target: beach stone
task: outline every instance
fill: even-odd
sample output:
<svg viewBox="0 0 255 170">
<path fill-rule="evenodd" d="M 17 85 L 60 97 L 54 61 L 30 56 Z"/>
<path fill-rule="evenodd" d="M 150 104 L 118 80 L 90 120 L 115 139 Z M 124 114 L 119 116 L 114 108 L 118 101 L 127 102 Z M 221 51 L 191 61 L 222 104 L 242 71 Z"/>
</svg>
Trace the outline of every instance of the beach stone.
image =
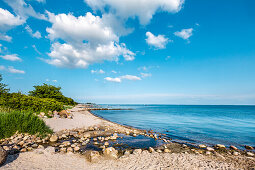
<svg viewBox="0 0 255 170">
<path fill-rule="evenodd" d="M 65 139 L 66 138 L 68 137 L 64 134 L 62 134 L 61 138 Z"/>
<path fill-rule="evenodd" d="M 67 152 L 73 152 L 73 148 L 72 147 L 68 147 L 67 150 Z"/>
<path fill-rule="evenodd" d="M 22 152 L 26 152 L 28 150 L 25 148 L 23 148 L 19 151 Z"/>
<path fill-rule="evenodd" d="M 235 152 L 237 151 L 233 152 L 234 157 L 235 156 L 238 156 L 239 154 L 239 152 Z"/>
<path fill-rule="evenodd" d="M 7 156 L 8 155 L 6 151 L 1 147 L 0 148 L 0 166 L 4 164 L 6 162 Z"/>
<path fill-rule="evenodd" d="M 150 147 L 148 148 L 150 149 L 148 149 L 150 153 L 155 152 L 154 148 Z"/>
<path fill-rule="evenodd" d="M 118 138 L 115 136 L 111 136 L 110 139 L 112 140 L 116 140 Z"/>
<path fill-rule="evenodd" d="M 7 151 L 11 149 L 7 146 L 3 146 L 3 148 L 6 152 Z"/>
<path fill-rule="evenodd" d="M 105 142 L 104 145 L 107 146 L 110 144 L 107 142 Z"/>
<path fill-rule="evenodd" d="M 89 161 L 94 163 L 100 161 L 101 157 L 98 151 L 88 151 L 87 150 L 86 155 Z"/>
<path fill-rule="evenodd" d="M 248 150 L 252 150 L 255 149 L 251 146 L 245 145 L 245 148 Z"/>
<path fill-rule="evenodd" d="M 238 150 L 238 148 L 232 145 L 231 144 L 230 149 L 237 150 Z"/>
<path fill-rule="evenodd" d="M 60 148 L 60 152 L 66 152 L 68 150 L 65 148 Z"/>
<path fill-rule="evenodd" d="M 71 145 L 72 149 L 73 148 L 77 146 L 74 144 Z"/>
<path fill-rule="evenodd" d="M 107 148 L 103 151 L 104 156 L 108 157 L 109 158 L 117 159 L 118 157 L 118 152 L 115 148 L 111 147 Z"/>
<path fill-rule="evenodd" d="M 50 142 L 56 142 L 58 140 L 58 136 L 56 135 L 52 135 L 50 138 Z"/>
<path fill-rule="evenodd" d="M 162 150 L 160 149 L 155 150 L 159 153 L 162 153 Z"/>
<path fill-rule="evenodd" d="M 90 138 L 90 136 L 91 136 L 89 132 L 85 132 L 83 137 L 86 138 Z"/>
<path fill-rule="evenodd" d="M 74 151 L 76 152 L 80 150 L 80 147 L 76 146 L 75 148 L 74 146 Z"/>
<path fill-rule="evenodd" d="M 34 149 L 31 147 L 27 147 L 27 151 L 32 151 Z"/>
<path fill-rule="evenodd" d="M 44 146 L 42 145 L 38 145 L 38 149 L 44 149 Z"/>
<path fill-rule="evenodd" d="M 207 147 L 206 150 L 209 151 L 213 152 L 215 150 L 213 148 L 209 147 Z"/>
<path fill-rule="evenodd" d="M 133 154 L 141 154 L 142 153 L 142 149 L 135 149 L 133 152 Z"/>
<path fill-rule="evenodd" d="M 37 148 L 39 146 L 37 144 L 33 144 L 32 146 L 33 148 Z"/>
<path fill-rule="evenodd" d="M 124 153 L 124 155 L 130 155 L 131 153 L 131 151 L 130 150 L 126 150 Z"/>
<path fill-rule="evenodd" d="M 252 157 L 254 156 L 254 153 L 250 152 L 247 152 L 247 156 Z"/>
<path fill-rule="evenodd" d="M 206 148 L 207 146 L 203 144 L 199 145 L 199 148 Z"/>
<path fill-rule="evenodd" d="M 65 110 L 63 110 L 59 112 L 58 115 L 62 118 L 67 118 L 68 114 L 69 115 L 67 111 Z"/>
<path fill-rule="evenodd" d="M 171 151 L 170 150 L 166 148 L 167 149 L 164 149 L 165 154 L 166 153 L 170 153 Z"/>
<path fill-rule="evenodd" d="M 217 144 L 216 147 L 222 149 L 226 148 L 225 145 L 219 144 Z"/>
</svg>

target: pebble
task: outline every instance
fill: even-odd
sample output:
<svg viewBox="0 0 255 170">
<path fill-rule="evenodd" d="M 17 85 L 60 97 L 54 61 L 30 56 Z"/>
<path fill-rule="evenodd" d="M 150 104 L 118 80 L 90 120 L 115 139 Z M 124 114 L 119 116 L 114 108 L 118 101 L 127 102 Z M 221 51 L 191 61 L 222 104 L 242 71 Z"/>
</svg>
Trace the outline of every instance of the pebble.
<svg viewBox="0 0 255 170">
<path fill-rule="evenodd" d="M 207 147 L 206 150 L 209 151 L 214 151 L 214 149 L 210 147 Z"/>
<path fill-rule="evenodd" d="M 68 147 L 67 150 L 67 152 L 73 152 L 73 148 L 72 147 Z"/>
<path fill-rule="evenodd" d="M 38 145 L 38 149 L 44 149 L 44 146 L 42 145 Z"/>
<path fill-rule="evenodd" d="M 231 144 L 230 149 L 237 150 L 238 150 L 238 148 L 232 145 Z"/>
<path fill-rule="evenodd" d="M 141 154 L 142 153 L 142 149 L 135 149 L 133 152 L 133 154 Z"/>
<path fill-rule="evenodd" d="M 155 150 L 159 153 L 162 153 L 162 150 L 159 149 Z"/>
<path fill-rule="evenodd" d="M 74 151 L 76 152 L 80 150 L 80 147 L 76 146 L 78 147 L 74 147 Z"/>
<path fill-rule="evenodd" d="M 239 152 L 235 152 L 237 151 L 233 152 L 234 157 L 235 156 L 238 156 L 239 154 Z"/>
<path fill-rule="evenodd" d="M 148 148 L 149 152 L 153 153 L 151 152 L 155 152 L 154 148 L 150 147 L 149 146 L 149 150 Z"/>
<path fill-rule="evenodd" d="M 247 152 L 247 156 L 252 157 L 254 156 L 254 153 L 250 152 Z"/>
<path fill-rule="evenodd" d="M 164 149 L 165 154 L 166 153 L 170 153 L 171 151 L 170 150 L 166 148 L 167 149 Z"/>
<path fill-rule="evenodd" d="M 222 149 L 226 148 L 225 145 L 219 144 L 217 144 L 216 147 Z"/>
<path fill-rule="evenodd" d="M 199 148 L 206 148 L 207 146 L 203 144 L 199 145 Z"/>
<path fill-rule="evenodd" d="M 252 150 L 255 149 L 251 146 L 245 145 L 245 148 L 248 150 Z"/>
<path fill-rule="evenodd" d="M 50 142 L 56 142 L 58 140 L 58 136 L 54 135 L 52 135 L 50 139 Z"/>
<path fill-rule="evenodd" d="M 87 155 L 89 161 L 94 163 L 99 161 L 101 158 L 101 157 L 98 151 L 89 151 L 88 150 Z"/>
<path fill-rule="evenodd" d="M 118 157 L 118 152 L 115 148 L 111 147 L 107 148 L 103 151 L 104 156 L 109 157 L 107 158 L 112 158 L 117 159 Z"/>
<path fill-rule="evenodd" d="M 107 146 L 110 144 L 107 142 L 105 142 L 104 145 Z"/>
<path fill-rule="evenodd" d="M 28 150 L 25 148 L 23 148 L 19 151 L 22 152 L 26 152 Z"/>
<path fill-rule="evenodd" d="M 60 148 L 60 152 L 66 152 L 68 150 L 65 148 Z"/>
</svg>

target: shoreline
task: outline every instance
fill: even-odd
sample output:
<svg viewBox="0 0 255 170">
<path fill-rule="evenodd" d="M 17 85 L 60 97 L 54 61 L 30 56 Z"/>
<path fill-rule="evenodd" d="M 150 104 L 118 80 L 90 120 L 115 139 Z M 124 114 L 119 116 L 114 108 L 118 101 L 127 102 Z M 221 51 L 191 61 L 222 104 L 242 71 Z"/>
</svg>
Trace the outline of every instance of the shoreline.
<svg viewBox="0 0 255 170">
<path fill-rule="evenodd" d="M 241 151 L 231 150 L 224 148 L 213 149 L 209 147 L 205 148 L 194 148 L 181 144 L 165 140 L 163 144 L 154 148 L 150 147 L 141 149 L 137 148 L 127 147 L 118 144 L 118 142 L 125 142 L 126 138 L 134 142 L 145 142 L 152 138 L 152 141 L 164 140 L 161 136 L 153 133 L 148 133 L 148 131 L 116 123 L 96 115 L 84 109 L 78 108 L 79 105 L 70 110 L 73 119 L 54 118 L 48 119 L 44 119 L 47 125 L 54 129 L 55 133 L 41 140 L 40 143 L 32 142 L 31 146 L 37 143 L 37 148 L 32 148 L 29 143 L 26 147 L 32 150 L 28 151 L 10 154 L 5 165 L 0 168 L 6 169 L 85 169 L 136 169 L 185 169 L 199 169 L 199 167 L 205 169 L 247 169 L 255 166 L 255 160 L 254 156 L 248 156 Z M 6 143 L 11 143 L 19 136 L 18 134 L 12 138 Z M 140 140 L 139 136 L 141 135 L 145 136 Z M 86 147 L 91 147 L 95 149 L 94 151 L 88 148 Z M 31 135 L 25 138 L 32 139 Z M 21 145 L 16 145 L 11 147 L 13 148 Z M 66 142 L 70 143 L 65 146 Z M 28 143 L 23 138 L 21 139 Z M 44 139 L 45 144 L 42 143 Z M 88 149 L 83 150 L 84 147 Z M 236 155 L 233 153 L 239 153 Z"/>
<path fill-rule="evenodd" d="M 187 138 L 187 140 L 177 139 L 173 139 L 175 138 L 171 136 L 171 133 L 168 137 L 167 135 L 164 137 L 168 139 L 166 140 L 170 140 L 173 142 L 181 144 L 185 144 L 194 147 L 199 147 L 199 145 L 206 145 L 212 147 L 214 147 L 219 144 L 222 145 L 224 144 L 227 147 L 225 148 L 230 148 L 234 145 L 236 147 L 240 150 L 245 151 L 247 151 L 247 148 L 245 147 L 254 148 L 252 150 L 255 154 L 255 145 L 253 144 L 242 144 L 235 142 L 234 144 L 233 142 L 231 143 L 226 142 L 222 144 L 223 143 L 212 142 L 210 143 L 205 140 L 203 142 L 198 140 L 193 142 L 191 141 L 186 141 L 190 139 Z M 133 127 L 133 126 L 120 123 L 117 123 L 105 118 L 104 117 L 99 115 L 95 113 L 89 112 L 92 114 L 97 117 L 99 117 L 105 120 L 118 124 L 136 129 L 138 129 L 140 128 Z M 159 132 L 152 130 L 154 129 L 149 129 L 154 131 L 154 133 L 161 134 L 167 133 L 165 132 Z M 222 106 L 220 105 L 197 105 L 200 106 Z M 140 129 L 141 130 L 148 131 L 148 129 Z M 177 138 L 182 138 L 182 136 L 177 136 Z M 231 106 L 239 106 L 239 105 L 228 105 Z M 98 111 L 97 109 L 91 109 L 91 111 L 95 110 Z M 101 109 L 104 110 L 108 110 L 107 108 L 105 109 Z M 251 106 L 255 106 L 255 105 L 248 105 Z M 134 110 L 135 109 L 131 109 L 129 110 Z M 169 104 L 166 104 L 166 105 L 170 105 Z M 173 105 L 174 104 L 170 104 L 171 105 Z M 191 105 L 186 105 L 189 106 Z M 224 106 L 226 105 L 221 105 Z M 120 109 L 115 109 L 118 110 Z M 193 106 L 192 104 L 191 106 Z M 245 104 L 244 106 L 246 106 Z M 123 110 L 125 110 L 124 108 Z M 126 109 L 128 110 L 130 109 Z M 126 107 L 126 104 L 125 105 Z"/>
</svg>

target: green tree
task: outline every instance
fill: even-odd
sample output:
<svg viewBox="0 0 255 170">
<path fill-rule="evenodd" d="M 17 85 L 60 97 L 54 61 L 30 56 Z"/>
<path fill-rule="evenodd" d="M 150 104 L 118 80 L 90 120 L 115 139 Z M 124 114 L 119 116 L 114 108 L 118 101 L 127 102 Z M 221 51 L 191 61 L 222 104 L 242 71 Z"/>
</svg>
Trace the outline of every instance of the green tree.
<svg viewBox="0 0 255 170">
<path fill-rule="evenodd" d="M 63 103 L 67 105 L 74 105 L 77 103 L 72 99 L 64 96 L 60 90 L 61 90 L 61 87 L 56 87 L 52 85 L 44 84 L 40 86 L 32 86 L 36 89 L 34 90 L 29 92 L 29 95 L 32 96 L 42 98 L 50 98 L 55 99 L 55 100 Z"/>
<path fill-rule="evenodd" d="M 7 85 L 3 83 L 1 83 L 2 79 L 2 75 L 0 73 L 0 95 L 5 94 L 3 93 L 8 93 L 9 91 L 9 90 L 7 87 L 6 89 Z"/>
</svg>

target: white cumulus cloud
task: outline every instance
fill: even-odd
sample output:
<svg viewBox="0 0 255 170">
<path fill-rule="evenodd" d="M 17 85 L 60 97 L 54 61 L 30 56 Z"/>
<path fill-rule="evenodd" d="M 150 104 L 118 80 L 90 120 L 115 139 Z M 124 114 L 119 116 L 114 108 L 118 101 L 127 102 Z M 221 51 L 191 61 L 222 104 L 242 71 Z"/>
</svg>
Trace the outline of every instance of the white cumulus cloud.
<svg viewBox="0 0 255 170">
<path fill-rule="evenodd" d="M 15 54 L 10 54 L 12 55 L 1 55 L 0 58 L 11 61 L 22 61 L 22 59 L 17 56 L 19 55 Z"/>
<path fill-rule="evenodd" d="M 97 74 L 104 74 L 106 72 L 104 70 L 100 69 L 98 70 L 91 70 L 91 73 L 94 74 L 94 73 Z"/>
<path fill-rule="evenodd" d="M 141 80 L 141 78 L 136 76 L 130 75 L 126 75 L 119 77 L 122 79 L 131 80 L 135 81 L 136 80 Z"/>
<path fill-rule="evenodd" d="M 9 65 L 8 70 L 10 73 L 19 74 L 25 74 L 25 71 L 16 69 L 14 67 L 10 66 Z"/>
<path fill-rule="evenodd" d="M 193 28 L 188 28 L 190 29 L 183 29 L 180 31 L 175 32 L 174 35 L 186 40 L 188 40 L 193 34 Z"/>
<path fill-rule="evenodd" d="M 30 4 L 28 4 L 23 0 L 4 0 L 5 2 L 6 3 L 12 8 L 15 14 L 19 16 L 23 19 L 25 20 L 29 17 L 34 17 L 34 18 L 46 20 L 46 19 L 45 15 L 41 14 L 36 12 Z"/>
<path fill-rule="evenodd" d="M 146 77 L 151 77 L 153 75 L 150 73 L 141 73 L 141 77 L 145 78 Z"/>
<path fill-rule="evenodd" d="M 146 24 L 150 21 L 155 13 L 159 11 L 163 11 L 170 12 L 174 13 L 179 11 L 181 9 L 182 5 L 184 2 L 184 0 L 83 0 L 91 7 L 95 10 L 99 10 L 102 12 L 109 11 L 110 13 L 122 18 L 125 19 L 138 17 L 141 24 L 145 25 Z"/>
<path fill-rule="evenodd" d="M 147 44 L 148 44 L 155 47 L 159 49 L 163 49 L 167 46 L 166 45 L 168 42 L 169 41 L 167 37 L 166 39 L 164 35 L 160 35 L 156 36 L 150 32 L 146 32 L 147 39 L 146 40 Z"/>
<path fill-rule="evenodd" d="M 11 39 L 13 38 L 7 35 L 6 36 L 6 32 L 16 26 L 21 25 L 25 22 L 20 16 L 15 16 L 12 14 L 7 10 L 0 8 L 0 40 L 9 41 L 13 40 Z"/>
<path fill-rule="evenodd" d="M 116 82 L 120 83 L 121 81 L 121 79 L 117 77 L 118 78 L 115 78 L 107 77 L 103 79 L 107 80 L 105 81 Z"/>
<path fill-rule="evenodd" d="M 34 34 L 31 28 L 27 25 L 25 28 L 28 33 L 33 37 L 38 39 L 41 38 L 41 33 L 38 31 L 37 30 Z"/>
<path fill-rule="evenodd" d="M 48 36 L 53 42 L 60 39 L 66 42 L 64 43 L 54 42 L 51 47 L 51 52 L 49 53 L 50 59 L 46 59 L 45 61 L 50 64 L 61 67 L 80 68 L 87 68 L 90 64 L 102 62 L 106 60 L 111 61 L 118 61 L 119 56 L 123 56 L 125 60 L 129 61 L 134 59 L 135 53 L 127 49 L 125 43 L 119 43 L 119 37 L 113 32 L 112 28 L 107 25 L 103 21 L 99 16 L 95 16 L 89 12 L 84 16 L 75 17 L 71 14 L 60 14 L 56 15 L 52 13 L 48 12 L 49 21 L 52 23 L 52 27 L 46 29 Z"/>
<path fill-rule="evenodd" d="M 131 75 L 122 75 L 124 76 L 114 77 L 116 78 L 108 77 L 104 78 L 106 81 L 115 82 L 121 83 L 123 79 L 124 80 L 131 80 L 132 81 L 141 80 L 141 78 L 137 76 Z"/>
</svg>

